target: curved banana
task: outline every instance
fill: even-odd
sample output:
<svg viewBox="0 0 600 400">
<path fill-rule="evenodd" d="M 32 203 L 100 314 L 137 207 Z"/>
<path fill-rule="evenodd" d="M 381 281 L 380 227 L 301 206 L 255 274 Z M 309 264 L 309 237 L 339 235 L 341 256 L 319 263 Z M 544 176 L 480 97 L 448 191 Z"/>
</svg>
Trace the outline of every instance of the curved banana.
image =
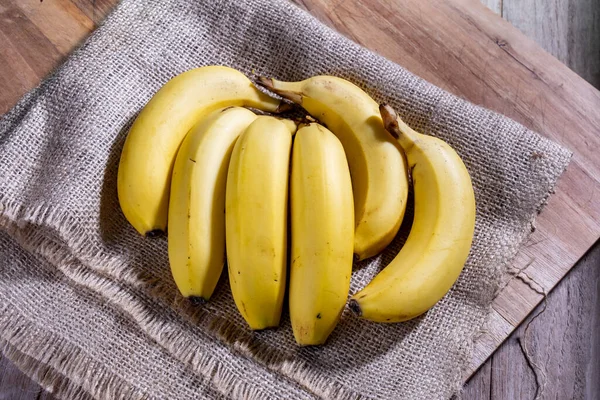
<svg viewBox="0 0 600 400">
<path fill-rule="evenodd" d="M 261 78 L 259 83 L 274 92 L 299 104 L 314 117 L 326 125 L 340 140 L 345 150 L 350 169 L 353 187 L 355 214 L 355 234 L 354 253 L 357 260 L 368 258 L 381 252 L 393 239 L 397 233 L 404 215 L 408 192 L 408 183 L 406 162 L 398 145 L 384 129 L 378 109 L 378 104 L 366 93 L 358 87 L 343 79 L 330 76 L 316 76 L 300 82 L 284 82 L 273 79 Z"/>
<path fill-rule="evenodd" d="M 185 135 L 199 119 L 214 110 L 229 106 L 248 106 L 267 111 L 277 111 L 280 102 L 260 92 L 244 74 L 231 68 L 219 66 L 207 66 L 185 72 L 173 78 L 159 90 L 142 110 L 130 129 L 122 151 L 118 172 L 118 197 L 124 215 L 141 235 L 155 236 L 166 230 L 171 174 L 177 151 Z"/>
<path fill-rule="evenodd" d="M 475 197 L 468 171 L 457 153 L 442 140 L 415 132 L 403 122 L 389 106 L 381 105 L 381 114 L 387 130 L 397 138 L 405 152 L 412 172 L 415 200 L 414 221 L 407 241 L 394 260 L 379 273 L 367 286 L 352 297 L 349 306 L 355 313 L 366 319 L 379 322 L 398 322 L 411 319 L 424 313 L 445 295 L 459 277 L 469 253 L 474 232 L 475 218 Z"/>
<path fill-rule="evenodd" d="M 289 300 L 291 322 L 296 342 L 301 345 L 316 345 L 324 343 L 337 324 L 348 297 L 353 258 L 354 214 L 351 180 L 344 149 L 334 134 L 319 124 L 313 123 L 299 128 L 294 139 L 291 179 L 291 256 Z"/>
<path fill-rule="evenodd" d="M 287 241 L 287 209 L 289 164 L 292 136 L 296 129 L 296 124 L 289 120 L 280 120 L 274 117 L 259 116 L 238 139 L 233 150 L 228 173 L 226 195 L 226 244 L 229 278 L 233 297 L 237 307 L 251 329 L 256 330 L 277 326 L 279 322 L 286 285 Z"/>
<path fill-rule="evenodd" d="M 227 173 L 232 151 L 237 138 L 257 117 L 252 111 L 239 107 L 231 107 L 213 112 L 194 126 L 186 136 L 178 152 L 173 170 L 168 216 L 169 222 L 168 249 L 171 272 L 178 288 L 184 297 L 198 297 L 208 300 L 212 294 L 221 274 L 225 261 L 225 196 Z"/>
</svg>

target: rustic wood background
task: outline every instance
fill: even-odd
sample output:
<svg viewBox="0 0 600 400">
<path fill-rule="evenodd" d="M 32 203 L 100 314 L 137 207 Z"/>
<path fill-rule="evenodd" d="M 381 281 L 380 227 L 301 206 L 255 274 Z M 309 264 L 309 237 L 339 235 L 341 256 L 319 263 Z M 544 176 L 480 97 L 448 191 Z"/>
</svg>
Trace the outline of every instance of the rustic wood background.
<svg viewBox="0 0 600 400">
<path fill-rule="evenodd" d="M 596 246 L 554 290 L 525 323 L 520 326 L 471 379 L 465 388 L 464 397 L 470 399 L 509 399 L 532 398 L 541 393 L 544 398 L 600 398 L 600 245 Z M 34 86 L 47 71 L 48 65 L 55 65 L 73 46 L 73 36 L 64 32 L 74 32 L 82 39 L 112 6 L 116 0 L 44 0 L 43 13 L 36 12 L 38 3 L 30 0 L 0 0 L 0 63 L 11 64 L 10 73 L 0 73 L 0 113 L 6 111 L 25 91 Z M 484 0 L 486 5 L 506 19 L 596 87 L 600 88 L 600 5 L 597 0 Z M 17 399 L 52 398 L 19 372 L 5 359 L 0 359 L 0 399 Z M 410 68 L 417 66 L 420 60 L 416 57 L 401 63 Z M 19 48 L 14 45 L 20 41 L 32 44 L 27 48 Z M 309 8 L 319 1 L 297 1 Z M 445 87 L 450 90 L 465 95 L 460 87 Z M 525 300 L 535 301 L 544 297 L 540 295 Z M 516 114 L 512 117 L 522 120 L 524 116 Z M 338 21 L 331 21 L 341 31 Z M 353 30 L 351 25 L 343 34 Z M 531 356 L 525 356 L 525 348 Z"/>
<path fill-rule="evenodd" d="M 518 328 L 471 378 L 464 387 L 464 399 L 483 400 L 533 399 L 537 396 L 546 399 L 600 399 L 600 242 L 598 242 Z M 480 0 L 520 30 L 594 86 L 600 90 L 600 0 Z M 530 355 L 529 360 L 524 351 L 525 342 Z"/>
</svg>

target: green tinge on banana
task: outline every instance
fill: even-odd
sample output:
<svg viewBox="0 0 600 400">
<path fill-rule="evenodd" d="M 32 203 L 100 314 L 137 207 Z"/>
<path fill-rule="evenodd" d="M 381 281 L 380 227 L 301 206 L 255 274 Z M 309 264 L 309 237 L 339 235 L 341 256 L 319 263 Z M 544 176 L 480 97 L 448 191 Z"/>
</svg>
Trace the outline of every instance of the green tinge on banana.
<svg viewBox="0 0 600 400">
<path fill-rule="evenodd" d="M 391 107 L 382 104 L 381 113 L 386 128 L 399 142 L 406 154 L 411 171 L 415 197 L 415 207 L 414 220 L 408 239 L 394 260 L 379 273 L 367 286 L 352 297 L 349 306 L 355 313 L 366 319 L 379 322 L 397 322 L 409 320 L 423 314 L 432 307 L 447 293 L 458 278 L 468 257 L 474 233 L 476 207 L 474 193 L 469 174 L 463 162 L 454 150 L 442 140 L 415 132 L 399 118 Z"/>
<path fill-rule="evenodd" d="M 230 106 L 246 106 L 272 112 L 277 111 L 281 101 L 272 98 L 259 91 L 245 75 L 234 69 L 221 66 L 208 66 L 187 71 L 173 78 L 162 87 L 141 111 L 130 129 L 122 151 L 118 173 L 118 196 L 122 211 L 127 219 L 141 235 L 154 236 L 166 231 L 171 175 L 177 151 L 185 136 L 195 123 L 214 110 Z"/>
<path fill-rule="evenodd" d="M 211 297 L 222 271 L 225 261 L 225 195 L 227 174 L 232 151 L 238 137 L 257 117 L 252 111 L 239 107 L 230 107 L 215 111 L 196 124 L 186 136 L 178 152 L 173 171 L 169 207 L 169 227 L 168 246 L 171 271 L 178 288 L 184 297 L 198 297 L 207 300 Z"/>
</svg>

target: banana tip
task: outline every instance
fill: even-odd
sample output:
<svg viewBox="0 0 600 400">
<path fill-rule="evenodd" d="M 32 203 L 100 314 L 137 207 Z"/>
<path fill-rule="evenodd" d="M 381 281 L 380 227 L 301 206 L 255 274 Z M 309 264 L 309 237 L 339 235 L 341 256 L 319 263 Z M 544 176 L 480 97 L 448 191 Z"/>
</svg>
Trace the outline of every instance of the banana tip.
<svg viewBox="0 0 600 400">
<path fill-rule="evenodd" d="M 380 103 L 379 109 L 382 119 L 384 127 L 389 133 L 397 139 L 399 138 L 400 134 L 398 123 L 397 119 L 398 117 L 394 109 L 389 105 L 385 103 Z"/>
<path fill-rule="evenodd" d="M 157 238 L 163 236 L 164 234 L 163 230 L 159 229 L 154 229 L 156 230 L 153 230 L 146 232 L 145 236 L 149 238 Z"/>
<path fill-rule="evenodd" d="M 189 298 L 190 302 L 194 305 L 203 305 L 207 303 L 208 301 L 208 299 L 203 298 L 205 297 L 195 296 L 190 296 Z"/>
<path fill-rule="evenodd" d="M 257 84 L 258 84 L 271 90 L 275 89 L 274 88 L 273 80 L 272 78 L 268 78 L 263 76 L 259 76 L 257 79 Z"/>
<path fill-rule="evenodd" d="M 351 299 L 348 306 L 349 306 L 350 310 L 356 315 L 360 317 L 362 315 L 362 311 L 359 304 L 356 300 L 352 299 Z"/>
</svg>

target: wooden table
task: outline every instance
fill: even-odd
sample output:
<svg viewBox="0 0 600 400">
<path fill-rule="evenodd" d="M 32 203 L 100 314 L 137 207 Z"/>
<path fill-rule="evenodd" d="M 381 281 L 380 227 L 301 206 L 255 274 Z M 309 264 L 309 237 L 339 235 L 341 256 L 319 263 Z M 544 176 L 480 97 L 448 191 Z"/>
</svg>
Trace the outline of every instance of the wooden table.
<svg viewBox="0 0 600 400">
<path fill-rule="evenodd" d="M 540 230 L 532 236 L 515 267 L 524 269 L 505 288 L 494 304 L 494 315 L 498 320 L 489 334 L 477 343 L 473 368 L 479 366 L 560 279 L 597 237 L 600 208 L 592 192 L 586 204 L 579 204 L 576 191 L 595 187 L 599 175 L 597 165 L 591 162 L 591 145 L 600 142 L 600 94 L 534 44 L 473 0 L 372 0 L 359 2 L 351 0 L 295 0 L 325 22 L 358 42 L 379 52 L 439 86 L 475 102 L 503 113 L 578 150 L 575 166 L 569 168 L 567 182 L 575 182 L 569 188 L 561 187 L 549 206 L 550 210 L 562 210 L 566 223 L 554 226 L 559 217 L 547 212 L 540 216 Z M 540 383 L 544 386 L 543 394 L 553 398 L 599 398 L 600 375 L 600 245 L 596 246 L 544 301 L 545 311 L 529 325 L 521 325 L 475 374 L 465 388 L 465 398 L 533 398 Z M 4 112 L 66 55 L 77 41 L 85 37 L 117 0 L 0 0 L 0 113 Z M 600 7 L 596 0 L 528 0 L 484 0 L 486 4 L 525 32 L 595 85 L 600 86 Z M 18 399 L 51 398 L 3 359 L 0 363 L 0 398 Z M 576 221 L 584 212 L 592 217 L 588 230 L 580 230 L 585 223 Z M 549 260 L 529 263 L 528 255 L 546 254 Z M 580 241 L 569 240 L 566 236 L 575 232 L 583 234 Z M 576 200 L 573 209 L 568 207 L 571 193 Z M 389 40 L 386 46 L 377 45 L 384 38 Z M 557 137 L 557 133 L 579 136 Z M 570 132 L 575 127 L 582 132 Z M 558 248 L 568 242 L 568 248 Z"/>
</svg>

